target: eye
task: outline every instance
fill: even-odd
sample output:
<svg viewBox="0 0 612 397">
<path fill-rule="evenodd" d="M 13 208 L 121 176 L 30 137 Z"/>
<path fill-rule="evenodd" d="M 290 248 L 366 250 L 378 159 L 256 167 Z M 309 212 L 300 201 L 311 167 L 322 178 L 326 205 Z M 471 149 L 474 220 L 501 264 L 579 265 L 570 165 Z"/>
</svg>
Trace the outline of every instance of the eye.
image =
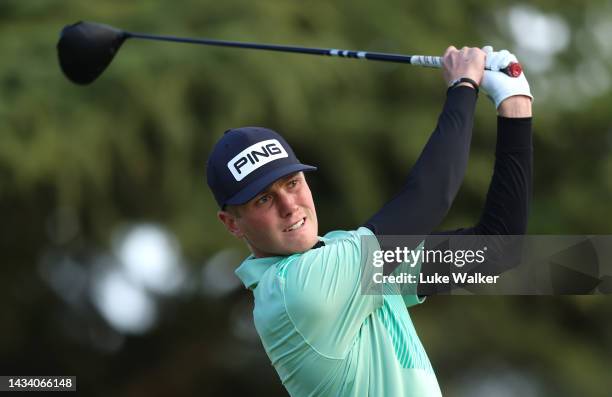
<svg viewBox="0 0 612 397">
<path fill-rule="evenodd" d="M 262 205 L 268 202 L 271 198 L 272 197 L 268 194 L 264 194 L 256 200 L 256 204 L 258 205 Z"/>
<path fill-rule="evenodd" d="M 299 180 L 297 179 L 293 179 L 288 182 L 288 184 L 289 188 L 293 188 L 297 186 L 299 182 Z"/>
</svg>

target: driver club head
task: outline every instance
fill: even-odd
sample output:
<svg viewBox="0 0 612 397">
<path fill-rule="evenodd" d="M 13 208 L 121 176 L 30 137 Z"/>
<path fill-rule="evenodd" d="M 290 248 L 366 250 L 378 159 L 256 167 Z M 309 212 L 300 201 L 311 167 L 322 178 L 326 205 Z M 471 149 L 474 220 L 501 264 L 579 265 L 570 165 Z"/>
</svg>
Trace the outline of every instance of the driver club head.
<svg viewBox="0 0 612 397">
<path fill-rule="evenodd" d="M 67 26 L 62 29 L 57 47 L 59 62 L 62 70 L 68 79 L 77 84 L 83 85 L 90 84 L 106 69 L 125 40 L 129 35 L 123 31 L 108 25 L 81 21 Z"/>
</svg>

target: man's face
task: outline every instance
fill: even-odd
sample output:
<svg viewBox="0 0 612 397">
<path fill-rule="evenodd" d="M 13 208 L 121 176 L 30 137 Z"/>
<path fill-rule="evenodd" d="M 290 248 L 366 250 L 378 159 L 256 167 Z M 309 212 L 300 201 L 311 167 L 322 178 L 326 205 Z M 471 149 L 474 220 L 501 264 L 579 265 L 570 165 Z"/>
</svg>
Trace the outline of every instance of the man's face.
<svg viewBox="0 0 612 397">
<path fill-rule="evenodd" d="M 318 224 L 312 195 L 303 173 L 299 172 L 278 180 L 246 204 L 235 207 L 230 211 L 219 211 L 218 216 L 232 234 L 239 238 L 244 238 L 255 256 L 260 257 L 295 254 L 306 251 L 317 243 Z"/>
</svg>

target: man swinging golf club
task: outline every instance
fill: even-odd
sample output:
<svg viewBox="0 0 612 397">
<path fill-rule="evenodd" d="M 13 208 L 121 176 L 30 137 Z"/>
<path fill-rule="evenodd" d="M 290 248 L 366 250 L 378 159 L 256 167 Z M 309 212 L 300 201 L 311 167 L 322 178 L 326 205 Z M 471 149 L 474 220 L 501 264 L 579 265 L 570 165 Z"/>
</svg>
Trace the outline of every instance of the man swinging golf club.
<svg viewBox="0 0 612 397">
<path fill-rule="evenodd" d="M 481 85 L 494 103 L 498 113 L 495 167 L 481 218 L 473 227 L 451 231 L 444 234 L 523 234 L 526 228 L 531 186 L 532 149 L 531 138 L 531 93 L 524 74 L 514 78 L 497 71 L 518 60 L 508 51 L 494 52 L 491 47 L 457 49 L 449 46 L 443 58 L 443 76 L 450 87 L 435 129 L 399 192 L 356 230 L 331 232 L 319 238 L 316 210 L 304 173 L 317 169 L 299 162 L 288 143 L 277 133 L 262 127 L 245 127 L 228 130 L 214 147 L 207 163 L 207 181 L 220 208 L 218 217 L 232 235 L 245 241 L 252 253 L 235 272 L 255 297 L 254 321 L 266 352 L 288 392 L 294 396 L 440 396 L 441 392 L 433 369 L 411 321 L 407 308 L 424 300 L 418 295 L 367 295 L 361 293 L 360 283 L 362 268 L 362 236 L 407 235 L 429 235 L 441 223 L 458 191 L 466 169 L 478 90 Z"/>
</svg>

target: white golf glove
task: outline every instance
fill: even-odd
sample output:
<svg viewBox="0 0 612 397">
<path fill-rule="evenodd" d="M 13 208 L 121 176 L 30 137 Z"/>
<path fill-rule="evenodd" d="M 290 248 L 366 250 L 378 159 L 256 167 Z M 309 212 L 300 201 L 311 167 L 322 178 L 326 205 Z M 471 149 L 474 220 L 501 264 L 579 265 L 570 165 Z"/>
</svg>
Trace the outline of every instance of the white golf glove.
<svg viewBox="0 0 612 397">
<path fill-rule="evenodd" d="M 523 71 L 518 77 L 511 77 L 499 71 L 503 69 L 513 62 L 518 62 L 515 55 L 506 50 L 494 51 L 492 46 L 486 46 L 481 49 L 486 53 L 485 65 L 489 70 L 485 70 L 481 84 L 481 88 L 486 92 L 497 108 L 503 100 L 511 96 L 520 95 L 528 96 L 533 100 L 528 82 Z"/>
</svg>

